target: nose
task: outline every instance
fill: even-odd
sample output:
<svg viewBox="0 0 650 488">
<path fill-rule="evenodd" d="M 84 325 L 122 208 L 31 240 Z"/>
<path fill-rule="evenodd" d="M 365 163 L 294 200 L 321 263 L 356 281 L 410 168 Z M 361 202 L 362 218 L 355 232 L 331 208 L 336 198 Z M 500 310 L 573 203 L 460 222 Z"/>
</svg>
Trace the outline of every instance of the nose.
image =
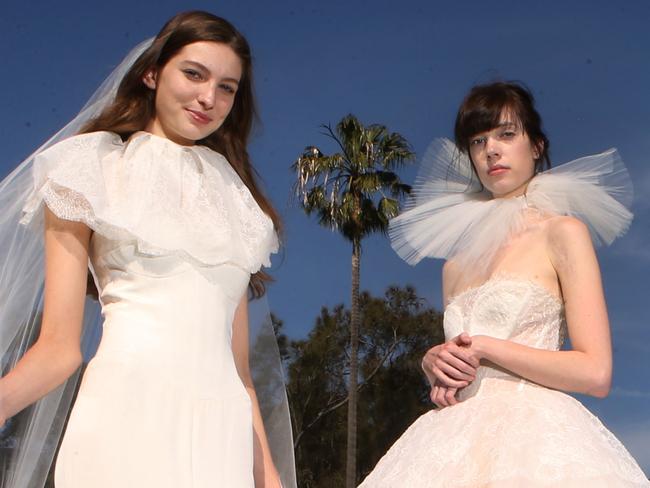
<svg viewBox="0 0 650 488">
<path fill-rule="evenodd" d="M 204 109 L 208 110 L 213 108 L 215 102 L 217 86 L 210 83 L 205 85 L 202 90 L 198 93 L 197 100 Z"/>
<path fill-rule="evenodd" d="M 485 148 L 487 156 L 489 159 L 493 159 L 499 156 L 501 154 L 500 153 L 497 141 L 495 141 L 495 139 L 491 137 L 487 137 L 486 144 Z"/>
</svg>

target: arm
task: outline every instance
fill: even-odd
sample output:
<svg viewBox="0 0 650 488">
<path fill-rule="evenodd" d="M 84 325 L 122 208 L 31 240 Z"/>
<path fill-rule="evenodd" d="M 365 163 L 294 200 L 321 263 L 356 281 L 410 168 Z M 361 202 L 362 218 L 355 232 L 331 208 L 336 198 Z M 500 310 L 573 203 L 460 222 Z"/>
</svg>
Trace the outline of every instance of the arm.
<svg viewBox="0 0 650 488">
<path fill-rule="evenodd" d="M 431 401 L 442 407 L 453 405 L 457 403 L 455 396 L 458 389 L 465 387 L 474 380 L 479 363 L 478 359 L 473 356 L 468 348 L 473 341 L 468 334 L 463 333 L 446 342 L 433 347 L 426 352 L 422 362 L 422 368 L 432 387 L 430 394 Z M 443 304 L 447 304 L 456 275 L 455 268 L 451 261 L 447 261 L 443 267 L 442 279 L 443 295 Z"/>
<path fill-rule="evenodd" d="M 89 228 L 83 224 L 60 219 L 45 207 L 45 295 L 41 329 L 38 339 L 19 361 L 13 370 L 0 380 L 0 424 L 63 383 L 81 364 L 80 340 L 86 289 L 88 258 L 88 248 L 91 232 Z"/>
<path fill-rule="evenodd" d="M 255 487 L 260 488 L 281 487 L 280 478 L 273 462 L 257 398 L 250 371 L 249 362 L 248 311 L 248 302 L 246 293 L 242 298 L 235 312 L 233 323 L 232 348 L 237 370 L 240 377 L 251 399 L 252 407 L 254 438 L 254 469 Z"/>
<path fill-rule="evenodd" d="M 548 241 L 549 257 L 559 279 L 565 303 L 565 310 L 569 335 L 573 349 L 569 351 L 550 351 L 533 348 L 511 342 L 478 335 L 473 338 L 473 347 L 478 357 L 488 360 L 525 378 L 551 388 L 603 397 L 608 394 L 611 380 L 612 358 L 609 325 L 599 268 L 588 230 L 583 223 L 574 218 L 560 217 L 549 224 Z"/>
</svg>

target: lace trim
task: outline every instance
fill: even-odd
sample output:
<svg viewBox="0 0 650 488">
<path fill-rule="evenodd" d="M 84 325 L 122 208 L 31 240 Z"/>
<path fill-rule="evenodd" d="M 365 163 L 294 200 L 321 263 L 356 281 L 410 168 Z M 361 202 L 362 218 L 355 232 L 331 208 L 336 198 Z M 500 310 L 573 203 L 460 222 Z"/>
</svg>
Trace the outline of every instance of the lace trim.
<svg viewBox="0 0 650 488">
<path fill-rule="evenodd" d="M 458 293 L 449 299 L 448 300 L 447 306 L 465 296 L 474 293 L 478 292 L 485 287 L 492 285 L 497 282 L 508 282 L 525 284 L 535 289 L 555 301 L 558 305 L 563 306 L 564 304 L 563 300 L 543 285 L 534 280 L 515 273 L 503 272 L 499 271 L 491 276 L 479 285 L 471 286 Z"/>
</svg>

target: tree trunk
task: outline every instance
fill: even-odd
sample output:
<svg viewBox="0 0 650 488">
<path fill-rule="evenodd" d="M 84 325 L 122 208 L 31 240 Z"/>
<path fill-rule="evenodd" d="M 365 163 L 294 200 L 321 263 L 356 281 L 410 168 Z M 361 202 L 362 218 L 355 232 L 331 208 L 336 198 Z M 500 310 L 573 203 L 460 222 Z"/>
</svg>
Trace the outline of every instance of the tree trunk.
<svg viewBox="0 0 650 488">
<path fill-rule="evenodd" d="M 348 391 L 347 444 L 346 473 L 346 488 L 355 488 L 357 471 L 356 467 L 357 453 L 357 411 L 358 355 L 359 327 L 359 293 L 360 271 L 360 252 L 361 248 L 359 239 L 354 239 L 353 243 L 352 266 L 351 318 L 350 323 L 350 371 Z"/>
</svg>

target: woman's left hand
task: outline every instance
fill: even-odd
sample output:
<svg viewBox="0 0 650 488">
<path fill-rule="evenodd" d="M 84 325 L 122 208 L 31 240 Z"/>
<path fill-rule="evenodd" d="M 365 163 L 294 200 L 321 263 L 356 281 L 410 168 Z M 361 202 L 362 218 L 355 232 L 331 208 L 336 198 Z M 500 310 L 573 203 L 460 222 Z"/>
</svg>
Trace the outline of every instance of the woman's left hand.
<svg viewBox="0 0 650 488">
<path fill-rule="evenodd" d="M 440 408 L 451 406 L 457 404 L 459 401 L 456 399 L 456 395 L 459 389 L 451 387 L 444 386 L 440 381 L 435 381 L 431 389 L 430 396 L 431 401 L 435 404 Z"/>
</svg>

